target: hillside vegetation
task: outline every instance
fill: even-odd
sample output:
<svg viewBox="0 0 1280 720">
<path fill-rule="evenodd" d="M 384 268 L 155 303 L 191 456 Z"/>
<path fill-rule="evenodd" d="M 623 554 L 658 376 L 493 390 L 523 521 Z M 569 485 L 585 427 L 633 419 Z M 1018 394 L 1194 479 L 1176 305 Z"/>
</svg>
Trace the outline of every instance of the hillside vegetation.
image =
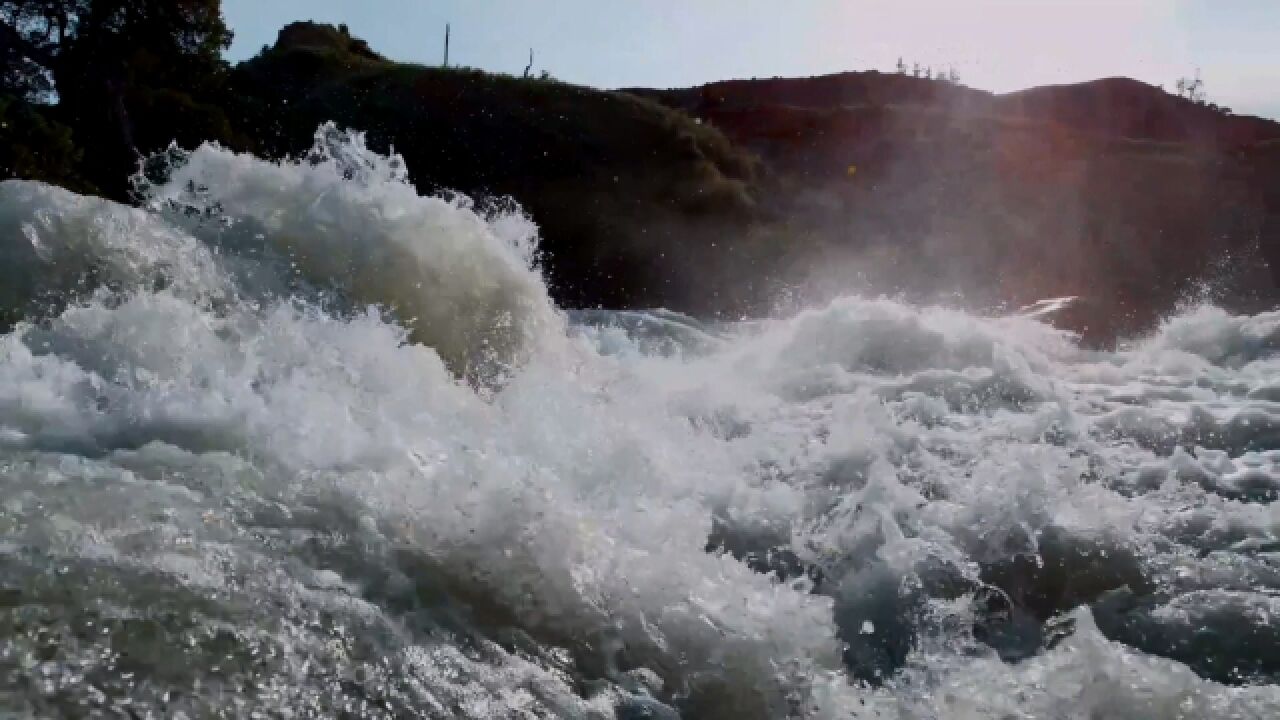
<svg viewBox="0 0 1280 720">
<path fill-rule="evenodd" d="M 366 131 L 374 148 L 393 148 L 403 156 L 419 189 L 460 191 L 477 197 L 515 197 L 541 226 L 547 269 L 562 301 L 579 305 L 697 305 L 703 290 L 699 267 L 711 261 L 716 238 L 745 234 L 755 213 L 758 162 L 712 128 L 654 101 L 625 93 L 601 91 L 548 80 L 497 75 L 464 68 L 428 67 L 387 62 L 359 42 L 332 28 L 301 24 L 284 29 L 277 44 L 235 70 L 231 81 L 244 101 L 243 118 L 255 129 L 255 151 L 274 156 L 304 151 L 317 124 L 329 120 Z"/>
<path fill-rule="evenodd" d="M 0 93 L 0 176 L 30 177 L 126 201 L 137 159 L 177 141 L 188 147 L 205 138 L 271 158 L 305 152 L 317 126 L 328 121 L 367 132 L 373 148 L 403 154 L 415 184 L 424 192 L 460 191 L 483 203 L 517 201 L 541 228 L 544 267 L 556 299 L 566 306 L 664 307 L 705 315 L 750 315 L 847 291 L 883 292 L 995 311 L 1053 296 L 1076 295 L 1084 299 L 1059 321 L 1100 343 L 1145 330 L 1179 303 L 1205 297 L 1242 311 L 1275 306 L 1280 288 L 1280 124 L 1180 98 L 1123 77 L 998 95 L 936 80 L 872 72 L 806 78 L 726 81 L 689 89 L 606 91 L 537 78 L 393 62 L 341 27 L 295 22 L 257 56 L 232 68 L 219 57 L 229 38 L 214 0 L 199 0 L 197 14 L 170 14 L 161 3 L 140 2 L 136 25 L 97 24 L 90 10 L 69 35 L 5 32 L 11 43 Z M 199 41 L 139 46 L 134 40 L 163 32 Z M 44 8 L 38 2 L 10 0 L 4 7 Z"/>
</svg>

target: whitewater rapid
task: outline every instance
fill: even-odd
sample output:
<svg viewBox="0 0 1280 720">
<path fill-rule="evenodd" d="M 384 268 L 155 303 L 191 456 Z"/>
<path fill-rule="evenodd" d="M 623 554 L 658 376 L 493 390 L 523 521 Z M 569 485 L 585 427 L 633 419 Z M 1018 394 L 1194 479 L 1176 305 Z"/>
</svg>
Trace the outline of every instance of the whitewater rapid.
<svg viewBox="0 0 1280 720">
<path fill-rule="evenodd" d="M 1275 718 L 1280 710 L 1280 313 L 1235 317 L 1213 307 L 1191 308 L 1116 352 L 1089 351 L 1043 322 L 1053 306 L 1001 318 L 851 296 L 780 319 L 708 324 L 670 312 L 561 311 L 552 304 L 537 267 L 536 228 L 515 206 L 417 194 L 399 157 L 374 154 L 359 135 L 322 127 L 308 156 L 276 164 L 210 146 L 169 154 L 162 180 L 138 181 L 141 210 L 18 180 L 0 184 L 0 708 L 14 717 L 857 718 Z"/>
</svg>

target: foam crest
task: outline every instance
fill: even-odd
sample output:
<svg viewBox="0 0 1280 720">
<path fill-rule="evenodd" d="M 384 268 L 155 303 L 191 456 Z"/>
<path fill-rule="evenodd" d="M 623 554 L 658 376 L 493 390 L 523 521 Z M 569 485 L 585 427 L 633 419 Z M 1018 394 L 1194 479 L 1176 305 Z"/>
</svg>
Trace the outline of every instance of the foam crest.
<svg viewBox="0 0 1280 720">
<path fill-rule="evenodd" d="M 119 288 L 167 288 L 199 303 L 225 296 L 232 291 L 210 249 L 187 234 L 147 212 L 35 182 L 9 180 L 0 183 L 0 311 L 15 320 L 45 308 L 57 308 L 104 285 Z"/>
<path fill-rule="evenodd" d="M 455 371 L 471 376 L 492 375 L 522 361 L 563 332 L 563 320 L 557 315 L 535 266 L 536 228 L 513 206 L 484 215 L 466 198 L 421 197 L 409 182 L 402 161 L 397 155 L 381 156 L 366 148 L 363 134 L 341 131 L 331 124 L 318 129 L 314 148 L 304 157 L 275 164 L 206 144 L 190 153 L 172 152 L 163 184 L 141 183 L 140 189 L 152 207 L 187 220 L 193 231 L 237 248 L 261 239 L 313 284 L 337 288 L 350 302 L 381 305 L 395 312 L 417 341 L 433 347 Z M 190 223 L 210 216 L 213 222 Z"/>
<path fill-rule="evenodd" d="M 1148 350 L 1165 349 L 1176 350 L 1199 356 L 1215 365 L 1239 368 L 1259 360 L 1273 359 L 1280 350 L 1280 312 L 1270 312 L 1252 316 L 1233 316 L 1214 306 L 1201 306 L 1186 314 L 1176 316 L 1165 322 L 1147 345 Z"/>
</svg>

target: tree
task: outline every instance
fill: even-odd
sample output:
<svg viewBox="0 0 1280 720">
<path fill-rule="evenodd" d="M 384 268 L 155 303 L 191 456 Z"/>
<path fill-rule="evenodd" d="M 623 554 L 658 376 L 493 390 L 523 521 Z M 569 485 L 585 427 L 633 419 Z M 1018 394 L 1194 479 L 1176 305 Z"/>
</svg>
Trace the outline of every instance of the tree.
<svg viewBox="0 0 1280 720">
<path fill-rule="evenodd" d="M 219 0 L 0 0 L 0 34 L 5 74 L 29 86 L 50 80 L 60 98 L 104 76 L 132 74 L 128 79 L 180 87 L 202 84 L 210 75 L 226 69 L 220 54 L 229 46 L 232 36 L 222 19 Z M 135 67 L 130 61 L 151 59 Z"/>
<path fill-rule="evenodd" d="M 68 30 L 63 3 L 43 3 L 14 0 L 0 0 L 0 91 L 32 102 L 50 99 L 53 88 L 52 66 L 59 38 L 65 37 Z"/>
<path fill-rule="evenodd" d="M 92 187 L 85 184 L 76 171 L 83 154 L 74 145 L 70 129 L 46 117 L 46 108 L 26 102 L 12 95 L 6 96 L 0 95 L 0 179 L 15 177 L 40 180 L 83 191 L 93 191 Z"/>
<path fill-rule="evenodd" d="M 202 139 L 229 139 L 230 131 L 226 116 L 218 107 L 228 68 L 220 54 L 229 46 L 232 34 L 223 21 L 219 0 L 0 0 L 0 90 L 27 103 L 54 105 L 56 119 L 70 128 L 83 151 L 87 176 L 111 196 L 122 196 L 139 153 L 160 149 L 173 140 L 191 143 Z"/>
<path fill-rule="evenodd" d="M 913 63 L 912 74 L 913 77 L 920 77 L 921 72 L 921 68 L 918 62 Z"/>
<path fill-rule="evenodd" d="M 896 68 L 896 72 L 899 74 L 906 74 L 907 70 L 907 67 L 902 57 L 900 56 L 897 61 Z"/>
</svg>

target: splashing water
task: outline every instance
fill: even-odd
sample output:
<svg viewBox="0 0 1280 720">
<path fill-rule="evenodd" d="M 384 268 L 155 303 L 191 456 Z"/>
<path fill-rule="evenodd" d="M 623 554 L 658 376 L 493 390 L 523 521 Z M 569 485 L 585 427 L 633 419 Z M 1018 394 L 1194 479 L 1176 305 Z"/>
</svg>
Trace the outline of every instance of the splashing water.
<svg viewBox="0 0 1280 720">
<path fill-rule="evenodd" d="M 535 228 L 514 208 L 482 210 L 465 200 L 419 197 L 398 159 L 369 152 L 360 136 L 323 127 L 309 156 L 277 165 L 209 146 L 171 155 L 164 182 L 138 183 L 148 207 L 137 210 L 27 182 L 0 183 L 0 287 L 10 324 L 0 343 L 0 711 L 18 716 L 580 718 L 1272 718 L 1280 704 L 1280 312 L 1240 318 L 1207 306 L 1184 314 L 1122 353 L 1089 352 L 1040 321 L 1060 300 L 1003 319 L 852 297 L 784 319 L 709 326 L 673 313 L 559 312 L 535 270 Z"/>
</svg>

